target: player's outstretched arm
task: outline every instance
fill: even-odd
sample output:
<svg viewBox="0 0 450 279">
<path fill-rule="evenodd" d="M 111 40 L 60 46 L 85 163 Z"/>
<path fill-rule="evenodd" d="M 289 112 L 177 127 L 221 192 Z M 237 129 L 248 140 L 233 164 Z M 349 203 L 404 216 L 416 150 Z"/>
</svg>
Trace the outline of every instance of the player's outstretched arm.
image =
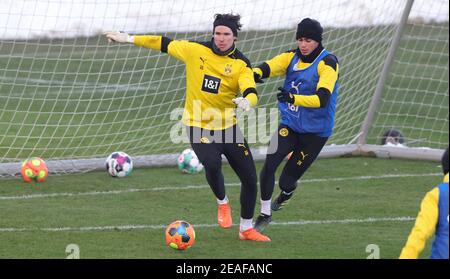
<svg viewBox="0 0 450 279">
<path fill-rule="evenodd" d="M 167 37 L 158 35 L 130 35 L 124 32 L 114 31 L 104 33 L 109 42 L 127 43 L 131 43 L 135 45 L 150 49 L 159 50 L 172 56 L 186 63 L 186 59 L 190 57 L 190 43 L 187 41 L 175 41 Z"/>
</svg>

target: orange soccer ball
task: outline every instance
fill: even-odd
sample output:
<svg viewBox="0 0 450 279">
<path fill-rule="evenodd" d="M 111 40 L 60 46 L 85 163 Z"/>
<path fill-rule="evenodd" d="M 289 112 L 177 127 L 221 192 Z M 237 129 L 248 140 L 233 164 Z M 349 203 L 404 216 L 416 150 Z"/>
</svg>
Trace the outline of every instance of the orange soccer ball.
<svg viewBox="0 0 450 279">
<path fill-rule="evenodd" d="M 28 183 L 32 182 L 36 182 L 40 183 L 45 181 L 48 176 L 48 169 L 43 159 L 37 157 L 33 157 L 23 162 L 21 168 L 21 174 L 24 181 Z"/>
<path fill-rule="evenodd" d="M 165 232 L 165 239 L 168 246 L 174 249 L 179 250 L 185 250 L 191 247 L 195 242 L 195 232 L 191 224 L 185 221 L 179 220 L 169 224 Z"/>
</svg>

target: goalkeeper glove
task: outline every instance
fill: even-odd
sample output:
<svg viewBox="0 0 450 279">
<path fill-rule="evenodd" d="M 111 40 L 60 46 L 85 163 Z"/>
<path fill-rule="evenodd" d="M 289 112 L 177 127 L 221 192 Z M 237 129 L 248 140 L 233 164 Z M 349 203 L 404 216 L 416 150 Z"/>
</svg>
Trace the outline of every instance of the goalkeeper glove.
<svg viewBox="0 0 450 279">
<path fill-rule="evenodd" d="M 277 94 L 277 98 L 279 102 L 286 102 L 292 104 L 294 104 L 295 100 L 294 95 L 288 91 L 283 88 L 284 87 L 279 87 L 278 90 L 281 91 Z"/>
<path fill-rule="evenodd" d="M 117 31 L 110 31 L 103 34 L 108 38 L 108 42 L 128 43 L 133 43 L 134 41 L 134 37 L 126 33 Z"/>
<path fill-rule="evenodd" d="M 248 112 L 249 111 L 251 107 L 250 103 L 246 98 L 242 97 L 238 97 L 231 100 L 237 105 L 238 109 L 239 108 L 246 112 Z"/>
</svg>

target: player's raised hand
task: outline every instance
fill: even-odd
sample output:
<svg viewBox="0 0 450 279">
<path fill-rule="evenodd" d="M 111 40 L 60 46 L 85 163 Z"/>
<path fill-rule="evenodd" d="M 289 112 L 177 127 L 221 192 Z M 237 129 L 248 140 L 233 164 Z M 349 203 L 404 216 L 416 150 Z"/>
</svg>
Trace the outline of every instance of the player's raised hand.
<svg viewBox="0 0 450 279">
<path fill-rule="evenodd" d="M 116 31 L 110 31 L 102 33 L 107 37 L 109 43 L 113 42 L 124 43 L 133 43 L 134 41 L 134 37 L 124 32 Z"/>
</svg>

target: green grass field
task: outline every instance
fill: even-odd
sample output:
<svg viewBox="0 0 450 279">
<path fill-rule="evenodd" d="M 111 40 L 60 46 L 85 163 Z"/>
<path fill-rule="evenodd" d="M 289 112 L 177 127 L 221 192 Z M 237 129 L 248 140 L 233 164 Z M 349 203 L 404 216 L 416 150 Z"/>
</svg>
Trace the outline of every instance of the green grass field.
<svg viewBox="0 0 450 279">
<path fill-rule="evenodd" d="M 232 204 L 234 226 L 229 230 L 220 229 L 216 223 L 217 214 L 215 198 L 207 185 L 203 173 L 198 175 L 186 175 L 173 168 L 136 169 L 130 177 L 122 179 L 110 178 L 106 171 L 49 177 L 45 183 L 37 185 L 23 183 L 19 178 L 0 179 L 0 258 L 65 258 L 67 244 L 78 244 L 81 258 L 160 258 L 165 259 L 266 258 L 270 259 L 281 258 L 297 259 L 304 258 L 347 258 L 364 259 L 369 256 L 365 248 L 370 244 L 379 245 L 381 258 L 397 258 L 412 227 L 423 195 L 442 180 L 441 170 L 437 163 L 420 161 L 388 160 L 361 157 L 357 158 L 319 159 L 304 176 L 301 185 L 290 203 L 281 211 L 274 213 L 274 223 L 265 231 L 272 239 L 272 243 L 256 243 L 238 240 L 239 200 L 239 184 L 237 178 L 228 165 L 223 166 L 228 195 Z M 166 246 L 164 239 L 164 227 L 176 219 L 183 219 L 193 224 L 196 231 L 196 243 L 189 251 L 179 252 Z M 420 257 L 429 257 L 429 244 Z M 261 163 L 257 163 L 257 170 L 261 169 Z M 260 212 L 258 202 L 256 212 Z"/>
</svg>

